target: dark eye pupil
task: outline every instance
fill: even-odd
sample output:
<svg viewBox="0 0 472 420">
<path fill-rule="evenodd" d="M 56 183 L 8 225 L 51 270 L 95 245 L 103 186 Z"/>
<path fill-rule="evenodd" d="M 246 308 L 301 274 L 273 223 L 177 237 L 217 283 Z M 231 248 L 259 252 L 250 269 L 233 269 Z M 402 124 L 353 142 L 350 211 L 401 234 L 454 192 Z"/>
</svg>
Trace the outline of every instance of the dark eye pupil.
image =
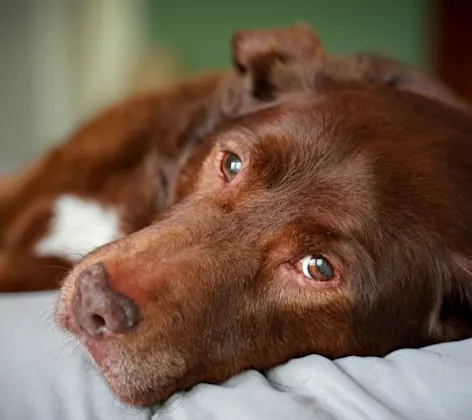
<svg viewBox="0 0 472 420">
<path fill-rule="evenodd" d="M 235 154 L 231 153 L 227 153 L 227 154 L 224 159 L 222 167 L 223 172 L 227 179 L 230 180 L 236 176 L 239 172 L 240 171 L 242 166 L 242 162 L 240 158 Z"/>
<path fill-rule="evenodd" d="M 310 273 L 313 278 L 317 278 L 320 280 L 328 280 L 332 279 L 334 275 L 332 266 L 325 258 L 321 257 L 316 257 L 316 256 L 311 259 L 309 263 L 309 267 Z"/>
<path fill-rule="evenodd" d="M 332 277 L 333 275 L 332 269 L 329 263 L 323 258 L 316 258 L 315 264 L 319 273 L 320 274 L 324 277 Z"/>
</svg>

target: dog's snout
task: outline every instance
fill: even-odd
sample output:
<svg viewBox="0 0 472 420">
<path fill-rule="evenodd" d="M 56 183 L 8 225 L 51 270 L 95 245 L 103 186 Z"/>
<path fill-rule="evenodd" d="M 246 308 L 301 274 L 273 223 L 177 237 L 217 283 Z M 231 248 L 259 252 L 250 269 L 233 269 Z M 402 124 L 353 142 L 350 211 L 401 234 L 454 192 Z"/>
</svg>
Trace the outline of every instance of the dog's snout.
<svg viewBox="0 0 472 420">
<path fill-rule="evenodd" d="M 73 303 L 73 309 L 78 325 L 84 330 L 86 334 L 92 337 L 103 337 L 112 334 L 123 334 L 133 329 L 139 323 L 140 317 L 139 311 L 137 305 L 128 297 L 113 290 L 110 286 L 108 280 L 108 274 L 105 266 L 101 263 L 96 263 L 86 269 L 79 274 L 76 280 L 76 291 Z"/>
</svg>

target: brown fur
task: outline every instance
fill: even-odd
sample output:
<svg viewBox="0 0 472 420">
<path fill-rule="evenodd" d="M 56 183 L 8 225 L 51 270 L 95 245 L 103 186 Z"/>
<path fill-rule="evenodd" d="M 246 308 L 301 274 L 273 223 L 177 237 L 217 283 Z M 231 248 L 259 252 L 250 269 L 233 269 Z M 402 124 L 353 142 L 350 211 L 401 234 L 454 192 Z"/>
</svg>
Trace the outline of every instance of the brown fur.
<svg viewBox="0 0 472 420">
<path fill-rule="evenodd" d="M 0 291 L 54 289 L 71 264 L 59 258 L 35 256 L 34 245 L 50 230 L 53 200 L 65 192 L 119 208 L 122 232 L 130 235 L 102 247 L 85 257 L 66 277 L 57 309 L 58 322 L 74 334 L 91 353 L 114 392 L 125 402 L 145 405 L 202 381 L 219 382 L 246 368 L 266 369 L 293 357 L 316 352 L 332 358 L 347 355 L 382 355 L 393 350 L 472 336 L 472 240 L 470 218 L 472 211 L 471 117 L 466 105 L 435 80 L 384 58 L 360 55 L 346 59 L 327 57 L 315 35 L 303 25 L 288 29 L 239 32 L 232 43 L 236 71 L 196 78 L 171 89 L 133 98 L 111 108 L 77 130 L 70 139 L 25 171 L 0 183 Z M 301 272 L 300 259 L 310 254 L 323 254 L 335 267 L 334 279 L 326 282 L 309 281 Z M 116 317 L 124 298 L 137 308 L 139 324 L 125 333 L 107 330 L 107 319 Z M 220 174 L 221 156 L 226 150 L 240 155 L 244 168 L 230 184 Z M 97 315 L 79 287 L 86 278 L 108 305 Z M 84 327 L 84 318 L 102 316 L 105 328 L 92 335 Z"/>
<path fill-rule="evenodd" d="M 0 242 L 6 260 L 8 255 L 12 255 L 12 261 L 0 266 L 0 291 L 34 290 L 55 288 L 70 264 L 65 261 L 56 261 L 62 269 L 53 276 L 45 261 L 44 272 L 31 270 L 30 264 L 41 268 L 41 260 L 31 253 L 32 246 L 47 232 L 51 217 L 50 210 L 53 199 L 62 194 L 73 194 L 80 197 L 95 199 L 106 205 L 113 205 L 120 209 L 122 229 L 124 233 L 131 233 L 149 224 L 157 213 L 167 208 L 172 197 L 173 184 L 180 164 L 188 149 L 196 146 L 204 135 L 213 128 L 213 97 L 218 88 L 220 77 L 216 75 L 200 77 L 165 91 L 144 95 L 125 101 L 100 115 L 82 127 L 65 143 L 49 153 L 31 168 L 23 173 L 0 184 Z M 17 265 L 21 254 L 25 256 L 24 263 Z"/>
<path fill-rule="evenodd" d="M 464 105 L 434 80 L 390 63 L 359 57 L 342 62 L 329 59 L 321 52 L 318 39 L 304 27 L 289 30 L 248 32 L 236 36 L 234 46 L 237 74 L 221 78 L 218 104 L 222 123 L 185 159 L 177 181 L 175 203 L 156 223 L 91 253 L 70 272 L 63 285 L 57 309 L 57 322 L 74 334 L 89 351 L 114 392 L 125 402 L 146 405 L 200 382 L 219 382 L 246 368 L 265 369 L 294 357 L 316 352 L 332 358 L 347 355 L 383 355 L 400 347 L 414 347 L 472 336 L 472 142 L 472 117 Z M 125 334 L 107 330 L 106 315 L 102 313 L 105 329 L 91 336 L 80 321 L 84 315 L 96 315 L 80 294 L 77 278 L 84 280 L 84 273 L 100 273 L 108 302 L 116 302 L 117 296 L 124 296 L 140 310 L 140 324 Z M 300 268 L 301 258 L 318 253 L 331 260 L 336 275 L 327 282 L 308 280 Z M 229 183 L 221 174 L 221 156 L 229 151 L 242 157 L 242 171 Z"/>
<path fill-rule="evenodd" d="M 390 60 L 371 56 L 361 55 L 350 58 L 331 58 L 327 56 L 315 34 L 302 24 L 289 29 L 258 31 L 242 31 L 235 35 L 232 43 L 236 73 L 229 72 L 196 78 L 169 89 L 131 98 L 104 112 L 77 130 L 68 141 L 54 149 L 32 167 L 0 182 L 0 251 L 4 262 L 0 267 L 0 292 L 50 289 L 57 287 L 63 275 L 70 267 L 70 262 L 53 257 L 41 258 L 34 254 L 34 245 L 50 230 L 52 202 L 64 193 L 93 199 L 103 204 L 119 208 L 122 233 L 127 234 L 149 225 L 155 217 L 186 194 L 194 176 L 187 174 L 186 159 L 198 160 L 208 146 L 200 146 L 200 142 L 218 126 L 226 121 L 282 102 L 288 98 L 313 87 L 316 79 L 326 74 L 333 80 L 359 80 L 375 84 L 387 84 L 393 87 L 413 91 L 464 108 L 462 102 L 436 81 Z M 178 174 L 181 178 L 179 191 L 174 189 Z M 50 259 L 55 261 L 53 268 Z"/>
</svg>

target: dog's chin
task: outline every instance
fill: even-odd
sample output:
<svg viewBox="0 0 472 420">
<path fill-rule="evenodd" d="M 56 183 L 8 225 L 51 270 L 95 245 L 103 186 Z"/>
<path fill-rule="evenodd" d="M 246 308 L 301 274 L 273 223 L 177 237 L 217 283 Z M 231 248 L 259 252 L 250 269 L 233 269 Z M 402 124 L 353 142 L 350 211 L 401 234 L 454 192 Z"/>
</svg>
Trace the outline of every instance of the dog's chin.
<svg viewBox="0 0 472 420">
<path fill-rule="evenodd" d="M 101 371 L 110 389 L 122 403 L 132 406 L 143 407 L 151 407 L 166 400 L 175 391 L 168 387 L 162 386 L 157 389 L 152 388 L 150 383 L 146 384 L 141 378 L 137 381 L 130 378 L 126 381 L 119 377 L 119 378 L 109 374 L 105 371 Z"/>
<path fill-rule="evenodd" d="M 80 338 L 80 343 L 89 354 L 93 360 L 95 367 L 104 378 L 112 392 L 125 404 L 136 406 L 150 406 L 165 400 L 178 390 L 177 384 L 185 372 L 184 363 L 174 355 L 171 359 L 169 352 L 156 352 L 153 356 L 135 353 L 112 342 L 102 343 L 92 339 Z"/>
</svg>

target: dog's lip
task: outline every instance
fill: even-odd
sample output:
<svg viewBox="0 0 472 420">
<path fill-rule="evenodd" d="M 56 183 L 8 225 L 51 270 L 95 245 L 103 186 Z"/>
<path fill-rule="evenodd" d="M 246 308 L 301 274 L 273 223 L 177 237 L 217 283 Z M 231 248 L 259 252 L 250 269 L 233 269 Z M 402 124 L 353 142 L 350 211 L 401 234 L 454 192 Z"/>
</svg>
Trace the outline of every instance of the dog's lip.
<svg viewBox="0 0 472 420">
<path fill-rule="evenodd" d="M 57 324 L 63 329 L 74 336 L 72 337 L 79 342 L 82 347 L 90 354 L 98 365 L 103 358 L 101 353 L 104 351 L 100 349 L 101 345 L 97 341 L 92 338 L 88 337 L 85 333 L 73 319 L 68 310 L 67 310 L 57 316 Z"/>
<path fill-rule="evenodd" d="M 81 330 L 78 324 L 73 320 L 72 313 L 71 304 L 66 304 L 63 310 L 56 314 L 56 322 L 60 328 L 67 331 L 76 336 L 80 334 Z"/>
<path fill-rule="evenodd" d="M 97 340 L 87 336 L 85 333 L 76 322 L 74 322 L 73 318 L 68 311 L 65 311 L 57 316 L 57 323 L 62 329 L 71 334 L 75 340 L 76 340 L 89 356 L 88 358 L 95 364 L 97 369 L 103 374 L 104 373 L 102 367 L 106 358 L 110 358 L 110 353 L 104 348 L 105 346 Z"/>
<path fill-rule="evenodd" d="M 88 336 L 74 320 L 68 311 L 60 315 L 58 321 L 59 325 L 64 329 L 74 336 L 74 337 L 80 344 L 92 357 L 99 368 L 104 360 L 110 358 L 109 346 L 108 344 L 116 338 L 114 335 L 111 337 L 102 337 L 96 338 Z"/>
<path fill-rule="evenodd" d="M 86 349 L 91 356 L 95 362 L 98 368 L 102 371 L 102 367 L 104 360 L 110 357 L 110 353 L 107 351 L 105 343 L 99 341 L 89 337 L 84 334 L 78 338 L 78 340 L 82 346 Z"/>
</svg>

